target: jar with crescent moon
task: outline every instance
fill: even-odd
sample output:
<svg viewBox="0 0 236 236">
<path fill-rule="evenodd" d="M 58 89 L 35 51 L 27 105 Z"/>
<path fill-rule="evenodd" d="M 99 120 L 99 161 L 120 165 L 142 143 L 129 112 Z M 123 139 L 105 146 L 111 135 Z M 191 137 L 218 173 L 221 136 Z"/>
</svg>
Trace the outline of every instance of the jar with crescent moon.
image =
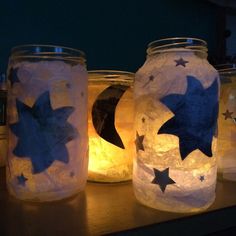
<svg viewBox="0 0 236 236">
<path fill-rule="evenodd" d="M 147 50 L 147 58 L 144 64 L 135 75 L 134 89 L 135 109 L 135 121 L 134 127 L 136 134 L 136 157 L 134 161 L 133 184 L 136 197 L 142 204 L 161 210 L 176 212 L 195 212 L 203 210 L 210 206 L 215 198 L 216 174 L 217 170 L 215 153 L 216 149 L 219 84 L 219 77 L 217 71 L 207 62 L 207 43 L 203 40 L 192 38 L 170 38 L 155 41 L 150 43 Z"/>
<path fill-rule="evenodd" d="M 89 71 L 89 87 L 88 112 L 89 146 L 89 159 L 88 180 L 99 182 L 118 182 L 130 180 L 132 177 L 133 149 L 133 97 L 132 86 L 134 74 L 130 72 L 107 70 L 97 70 L 95 71 Z"/>
</svg>

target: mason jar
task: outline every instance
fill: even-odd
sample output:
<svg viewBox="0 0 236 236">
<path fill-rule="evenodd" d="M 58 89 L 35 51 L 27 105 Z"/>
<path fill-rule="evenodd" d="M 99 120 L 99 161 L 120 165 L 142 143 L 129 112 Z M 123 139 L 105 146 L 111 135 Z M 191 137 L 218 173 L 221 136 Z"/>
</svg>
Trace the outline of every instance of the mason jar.
<svg viewBox="0 0 236 236">
<path fill-rule="evenodd" d="M 1 74 L 0 77 L 0 167 L 1 167 L 5 166 L 7 154 L 8 142 L 8 138 L 7 119 L 7 83 L 5 74 Z"/>
<path fill-rule="evenodd" d="M 189 38 L 169 38 L 155 41 L 150 43 L 147 50 L 147 58 L 143 66 L 136 72 L 134 85 L 135 115 L 134 127 L 136 134 L 135 142 L 136 146 L 136 157 L 134 162 L 133 183 L 136 198 L 143 204 L 160 210 L 176 212 L 194 212 L 204 210 L 212 204 L 215 198 L 216 175 L 217 171 L 215 151 L 216 147 L 216 133 L 218 109 L 219 83 L 219 77 L 217 71 L 207 62 L 207 43 L 201 39 Z"/>
<path fill-rule="evenodd" d="M 88 88 L 89 92 L 88 100 L 89 106 L 88 105 L 89 149 L 89 159 L 88 180 L 99 182 L 118 182 L 130 180 L 132 178 L 133 148 L 133 84 L 134 74 L 130 72 L 109 70 L 96 70 L 88 72 L 89 76 L 89 84 Z"/>
<path fill-rule="evenodd" d="M 221 86 L 221 90 L 219 111 L 218 134 L 218 148 L 217 153 L 218 153 L 217 157 L 218 163 L 218 175 L 219 179 L 223 179 L 227 180 L 236 181 L 236 148 L 235 144 L 236 138 L 236 64 L 222 64 L 216 66 L 217 69 L 220 75 Z"/>
<path fill-rule="evenodd" d="M 86 184 L 88 163 L 87 154 L 88 147 L 87 124 L 87 74 L 85 62 L 85 56 L 83 52 L 75 49 L 60 46 L 44 45 L 24 45 L 13 48 L 9 59 L 8 70 L 8 80 L 10 89 L 8 103 L 9 143 L 7 166 L 7 186 L 10 194 L 19 199 L 33 201 L 49 201 L 62 199 L 71 196 L 84 189 Z"/>
</svg>

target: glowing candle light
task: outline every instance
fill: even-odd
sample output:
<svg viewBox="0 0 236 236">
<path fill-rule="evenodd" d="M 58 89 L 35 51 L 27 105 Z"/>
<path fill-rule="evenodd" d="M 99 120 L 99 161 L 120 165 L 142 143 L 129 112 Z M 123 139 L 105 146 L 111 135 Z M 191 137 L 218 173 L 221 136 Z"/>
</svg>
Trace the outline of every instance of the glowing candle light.
<svg viewBox="0 0 236 236">
<path fill-rule="evenodd" d="M 8 144 L 7 131 L 7 119 L 6 115 L 7 99 L 7 86 L 5 73 L 0 76 L 0 166 L 5 166 L 6 159 L 7 155 L 7 148 Z"/>
<path fill-rule="evenodd" d="M 133 146 L 133 135 L 132 131 L 133 117 L 133 96 L 131 87 L 134 76 L 135 75 L 129 72 L 104 70 L 99 71 L 89 71 L 89 135 L 89 164 L 88 179 L 92 181 L 105 182 L 117 182 L 130 180 L 132 176 Z"/>
<path fill-rule="evenodd" d="M 9 121 L 8 119 L 10 132 L 9 141 L 9 149 L 7 165 L 7 184 L 10 194 L 20 199 L 32 201 L 48 201 L 61 199 L 72 195 L 84 189 L 87 178 L 87 148 L 88 144 L 87 131 L 87 74 L 85 66 L 85 60 L 83 52 L 70 48 L 60 47 L 61 51 L 57 51 L 58 47 L 41 45 L 37 46 L 33 45 L 27 45 L 14 48 L 9 61 L 8 78 L 10 84 L 9 99 Z"/>
<path fill-rule="evenodd" d="M 217 71 L 207 62 L 207 47 L 206 42 L 198 39 L 182 38 L 160 40 L 150 43 L 147 51 L 148 55 L 146 62 L 137 72 L 135 76 L 134 89 L 135 105 L 136 157 L 134 164 L 133 182 L 135 195 L 140 202 L 150 207 L 162 210 L 177 212 L 191 212 L 203 210 L 210 206 L 215 198 L 216 170 L 217 172 L 215 155 L 216 141 L 215 133 L 217 121 L 218 107 L 218 88 L 219 80 Z"/>
<path fill-rule="evenodd" d="M 236 148 L 235 144 L 236 138 L 236 68 L 234 64 L 226 64 L 217 66 L 218 71 L 219 70 L 221 82 L 221 86 L 220 107 L 219 111 L 218 134 L 218 153 L 217 151 L 218 169 L 219 177 L 228 180 L 236 181 Z"/>
</svg>

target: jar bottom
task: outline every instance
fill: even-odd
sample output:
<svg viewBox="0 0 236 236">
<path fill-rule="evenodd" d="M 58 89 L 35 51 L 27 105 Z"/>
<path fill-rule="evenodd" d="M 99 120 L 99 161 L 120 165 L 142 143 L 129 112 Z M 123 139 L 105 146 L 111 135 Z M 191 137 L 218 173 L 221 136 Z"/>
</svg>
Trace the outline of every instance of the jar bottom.
<svg viewBox="0 0 236 236">
<path fill-rule="evenodd" d="M 211 179 L 208 183 L 201 182 L 199 179 L 199 184 L 188 183 L 188 185 L 184 185 L 183 182 L 179 181 L 178 184 L 171 185 L 167 185 L 165 190 L 166 191 L 162 192 L 159 185 L 151 183 L 151 181 L 148 182 L 138 171 L 134 174 L 133 181 L 134 192 L 136 197 L 138 201 L 147 206 L 153 208 L 164 211 L 174 212 L 181 213 L 187 213 L 204 211 L 214 202 L 215 198 L 215 190 L 216 182 L 215 167 L 210 169 L 211 174 L 212 172 Z M 196 170 L 188 170 L 189 174 L 196 172 Z M 183 176 L 186 175 L 186 169 L 182 174 Z M 178 169 L 179 175 L 180 173 Z M 153 177 L 150 178 L 153 179 Z"/>
<path fill-rule="evenodd" d="M 95 183 L 100 183 L 104 184 L 102 183 L 106 184 L 119 183 L 127 182 L 131 182 L 131 178 L 123 180 L 111 180 L 113 179 L 109 180 L 111 179 L 107 180 L 102 180 L 98 179 L 92 180 L 94 179 L 88 179 L 88 182 Z"/>
<path fill-rule="evenodd" d="M 234 172 L 229 172 L 225 173 L 224 171 L 219 171 L 217 175 L 217 178 L 222 181 L 236 181 L 236 173 Z"/>
<path fill-rule="evenodd" d="M 157 202 L 154 204 L 148 202 L 141 196 L 135 191 L 134 192 L 137 199 L 141 204 L 151 208 L 156 209 L 162 211 L 178 213 L 194 213 L 203 211 L 210 207 L 213 203 L 215 199 L 215 194 L 208 202 L 208 203 L 201 207 L 194 207 L 190 205 L 186 204 L 182 202 L 177 203 L 177 201 L 175 204 L 171 203 L 172 199 L 170 198 L 165 198 L 165 202 L 161 201 L 159 202 L 160 199 L 157 199 Z"/>
<path fill-rule="evenodd" d="M 89 173 L 88 177 L 88 181 L 91 182 L 109 183 L 115 183 L 131 181 L 132 177 L 132 174 L 123 176 L 117 175 L 116 174 L 112 176 L 104 174 L 94 173 Z"/>
<path fill-rule="evenodd" d="M 185 203 L 186 199 L 184 196 L 177 199 L 179 200 L 177 201 L 171 197 L 156 198 L 156 201 L 146 201 L 146 198 L 135 189 L 134 193 L 138 201 L 144 205 L 158 210 L 171 212 L 180 213 L 187 213 L 200 212 L 205 210 L 209 207 L 211 206 L 215 199 L 215 194 L 212 194 L 211 198 L 204 204 L 200 206 L 197 206 L 197 207 L 186 202 Z"/>
<path fill-rule="evenodd" d="M 79 187 L 81 188 L 62 190 L 58 191 L 46 192 L 40 192 L 42 193 L 37 192 L 31 193 L 33 192 L 24 192 L 18 193 L 16 194 L 8 185 L 8 191 L 10 194 L 12 196 L 17 199 L 29 202 L 47 202 L 64 200 L 65 199 L 70 198 L 77 195 L 78 193 L 83 191 L 85 188 L 85 183 L 84 186 Z"/>
</svg>

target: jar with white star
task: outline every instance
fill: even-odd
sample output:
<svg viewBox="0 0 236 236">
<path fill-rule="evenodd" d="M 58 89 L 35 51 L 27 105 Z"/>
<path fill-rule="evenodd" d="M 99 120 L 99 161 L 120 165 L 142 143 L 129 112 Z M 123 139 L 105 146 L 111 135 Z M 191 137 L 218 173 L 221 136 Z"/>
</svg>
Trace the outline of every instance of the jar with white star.
<svg viewBox="0 0 236 236">
<path fill-rule="evenodd" d="M 88 79 L 85 61 L 85 56 L 83 52 L 76 49 L 49 45 L 22 45 L 12 49 L 8 67 L 9 96 L 8 105 L 9 141 L 8 159 L 6 164 L 7 176 L 7 184 L 9 193 L 19 199 L 31 201 L 50 201 L 57 200 L 72 196 L 80 191 L 84 190 L 87 178 L 87 171 L 88 163 L 87 154 L 88 148 L 87 125 L 87 84 Z"/>
<path fill-rule="evenodd" d="M 236 64 L 222 64 L 216 66 L 220 75 L 221 85 L 220 102 L 219 111 L 218 134 L 218 147 L 217 151 L 218 171 L 218 175 L 219 179 L 229 180 L 236 181 L 236 148 L 235 144 L 236 138 Z"/>
<path fill-rule="evenodd" d="M 207 62 L 207 43 L 201 39 L 189 38 L 170 38 L 155 41 L 150 43 L 147 50 L 147 58 L 144 64 L 137 72 L 135 76 L 134 89 L 135 117 L 134 127 L 136 134 L 135 142 L 136 148 L 136 156 L 134 161 L 133 180 L 134 191 L 137 199 L 143 204 L 160 210 L 176 212 L 195 212 L 204 210 L 212 204 L 215 198 L 216 175 L 217 171 L 216 158 L 216 136 L 218 108 L 219 86 L 219 77 L 217 71 Z"/>
</svg>

